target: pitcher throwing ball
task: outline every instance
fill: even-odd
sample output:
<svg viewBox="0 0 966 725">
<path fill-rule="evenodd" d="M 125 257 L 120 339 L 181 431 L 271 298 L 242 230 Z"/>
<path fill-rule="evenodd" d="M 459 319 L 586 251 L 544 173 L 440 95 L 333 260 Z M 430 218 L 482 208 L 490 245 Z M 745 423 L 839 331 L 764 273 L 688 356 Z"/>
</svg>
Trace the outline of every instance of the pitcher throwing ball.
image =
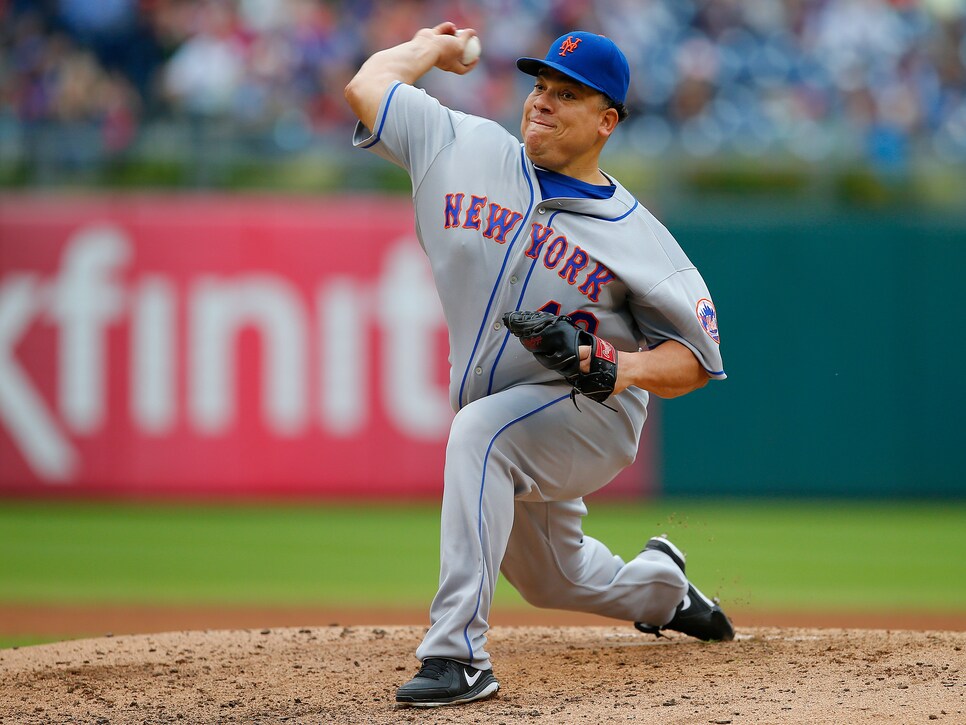
<svg viewBox="0 0 966 725">
<path fill-rule="evenodd" d="M 447 22 L 418 32 L 412 40 L 370 56 L 346 88 L 346 99 L 359 120 L 352 142 L 406 169 L 412 179 L 417 235 L 430 262 L 449 330 L 452 405 L 456 413 L 447 445 L 442 504 L 439 588 L 430 610 L 431 626 L 416 652 L 421 670 L 395 694 L 398 703 L 427 707 L 476 701 L 499 690 L 486 647 L 491 603 L 499 571 L 532 605 L 604 615 L 632 622 L 643 632 L 677 631 L 704 640 L 732 640 L 735 632 L 721 608 L 687 580 L 683 553 L 664 537 L 652 537 L 628 563 L 582 531 L 583 497 L 603 487 L 636 457 L 649 394 L 671 399 L 724 377 L 715 307 L 703 279 L 665 227 L 597 163 L 603 147 L 623 119 L 630 71 L 623 53 L 607 37 L 575 30 L 555 40 L 544 58 L 519 58 L 517 67 L 535 80 L 523 106 L 520 141 L 497 123 L 447 108 L 412 84 L 433 67 L 463 75 L 479 62 L 462 63 L 467 44 L 476 34 Z"/>
</svg>

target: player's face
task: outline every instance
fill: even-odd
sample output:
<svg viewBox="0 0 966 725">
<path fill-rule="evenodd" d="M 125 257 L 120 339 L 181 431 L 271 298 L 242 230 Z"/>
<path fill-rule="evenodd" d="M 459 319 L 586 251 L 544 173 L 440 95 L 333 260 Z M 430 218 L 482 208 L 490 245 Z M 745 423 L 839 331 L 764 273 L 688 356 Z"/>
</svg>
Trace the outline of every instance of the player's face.
<svg viewBox="0 0 966 725">
<path fill-rule="evenodd" d="M 616 124 L 617 111 L 608 108 L 600 93 L 554 70 L 546 69 L 535 80 L 534 88 L 524 103 L 521 132 L 528 157 L 539 166 L 580 178 L 584 175 L 597 172 L 597 158 L 604 143 Z"/>
</svg>

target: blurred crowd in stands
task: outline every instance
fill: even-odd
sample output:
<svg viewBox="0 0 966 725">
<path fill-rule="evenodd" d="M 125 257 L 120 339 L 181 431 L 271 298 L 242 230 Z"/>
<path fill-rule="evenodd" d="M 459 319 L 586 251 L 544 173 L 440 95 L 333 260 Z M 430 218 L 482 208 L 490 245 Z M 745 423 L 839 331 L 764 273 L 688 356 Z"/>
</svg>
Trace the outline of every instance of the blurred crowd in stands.
<svg viewBox="0 0 966 725">
<path fill-rule="evenodd" d="M 295 151 L 323 138 L 347 145 L 352 121 L 341 96 L 346 81 L 371 52 L 409 38 L 420 27 L 446 18 L 479 31 L 485 52 L 478 71 L 461 78 L 433 71 L 423 84 L 450 106 L 497 119 L 516 132 L 521 104 L 533 80 L 514 69 L 519 55 L 543 55 L 550 41 L 568 29 L 581 28 L 612 36 L 627 54 L 632 68 L 629 122 L 619 141 L 641 154 L 658 155 L 674 150 L 694 156 L 784 154 L 809 161 L 852 156 L 883 168 L 900 167 L 921 152 L 948 161 L 966 161 L 966 0 L 0 0 L 0 130 L 0 136 L 36 126 L 78 125 L 92 130 L 103 154 L 122 153 L 136 142 L 144 127 L 159 120 L 218 121 L 249 132 L 265 132 L 282 150 Z"/>
</svg>

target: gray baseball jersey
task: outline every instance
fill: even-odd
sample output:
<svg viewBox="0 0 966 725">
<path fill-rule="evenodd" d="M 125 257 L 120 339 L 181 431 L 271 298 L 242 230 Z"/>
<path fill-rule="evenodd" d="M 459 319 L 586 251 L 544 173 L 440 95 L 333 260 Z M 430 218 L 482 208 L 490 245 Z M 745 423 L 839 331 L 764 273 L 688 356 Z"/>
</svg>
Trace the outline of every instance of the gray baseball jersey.
<svg viewBox="0 0 966 725">
<path fill-rule="evenodd" d="M 617 412 L 586 400 L 578 411 L 569 399 L 569 386 L 555 373 L 544 368 L 502 327 L 502 313 L 520 309 L 566 314 L 622 351 L 634 351 L 674 339 L 687 346 L 712 378 L 724 378 L 715 308 L 703 279 L 668 231 L 619 182 L 611 199 L 542 198 L 537 173 L 518 140 L 495 122 L 450 110 L 418 88 L 397 82 L 385 93 L 372 131 L 359 123 L 352 142 L 405 168 L 412 178 L 417 235 L 429 259 L 449 331 L 452 405 L 457 412 L 447 445 L 442 508 L 440 585 L 431 609 L 431 626 L 416 657 L 448 657 L 484 670 L 491 666 L 485 647 L 491 601 L 499 569 L 527 600 L 537 605 L 595 613 L 632 621 L 667 623 L 687 591 L 684 575 L 661 553 L 645 552 L 626 563 L 581 531 L 582 497 L 602 487 L 635 458 L 646 415 L 647 392 L 631 387 L 608 401 Z"/>
</svg>

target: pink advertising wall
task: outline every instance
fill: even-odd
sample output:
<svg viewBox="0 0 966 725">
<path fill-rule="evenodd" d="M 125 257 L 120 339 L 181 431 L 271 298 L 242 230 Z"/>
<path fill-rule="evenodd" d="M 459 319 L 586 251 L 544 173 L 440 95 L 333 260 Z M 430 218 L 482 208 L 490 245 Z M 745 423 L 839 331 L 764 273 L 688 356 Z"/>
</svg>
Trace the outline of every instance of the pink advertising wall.
<svg viewBox="0 0 966 725">
<path fill-rule="evenodd" d="M 319 200 L 197 196 L 0 196 L 0 495 L 37 496 L 93 495 L 206 497 L 251 496 L 433 496 L 439 494 L 446 436 L 452 416 L 447 394 L 447 336 L 429 268 L 414 235 L 411 209 L 407 199 L 370 197 Z M 610 488 L 613 493 L 636 494 L 652 489 L 654 456 L 649 436 L 635 466 Z"/>
</svg>

